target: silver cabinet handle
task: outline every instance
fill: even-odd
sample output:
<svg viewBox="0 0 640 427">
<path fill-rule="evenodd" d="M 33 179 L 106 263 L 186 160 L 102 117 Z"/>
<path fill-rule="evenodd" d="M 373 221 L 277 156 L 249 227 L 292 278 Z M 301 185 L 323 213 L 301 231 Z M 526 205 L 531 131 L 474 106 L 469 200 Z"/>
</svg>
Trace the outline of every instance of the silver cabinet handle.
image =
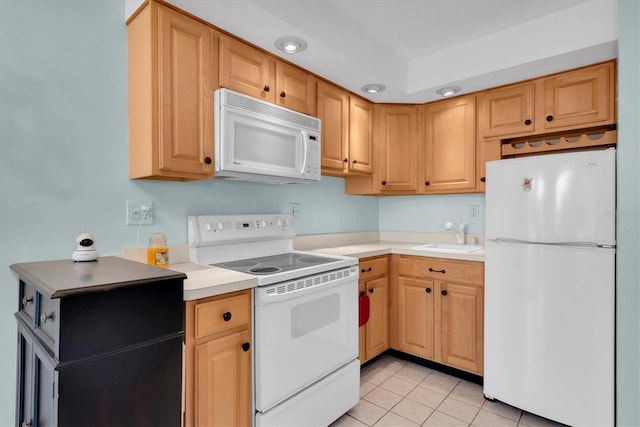
<svg viewBox="0 0 640 427">
<path fill-rule="evenodd" d="M 52 319 L 53 317 L 53 313 L 49 314 L 48 314 L 44 312 L 42 314 L 41 312 L 40 320 L 41 324 L 45 324 L 46 323 L 48 319 Z"/>
<path fill-rule="evenodd" d="M 33 302 L 34 299 L 32 295 L 31 297 L 24 296 L 23 295 L 22 302 L 23 307 L 27 305 L 28 303 Z"/>
<path fill-rule="evenodd" d="M 24 420 L 21 425 L 21 427 L 31 427 L 32 425 L 30 421 L 28 422 L 25 420 Z"/>
</svg>

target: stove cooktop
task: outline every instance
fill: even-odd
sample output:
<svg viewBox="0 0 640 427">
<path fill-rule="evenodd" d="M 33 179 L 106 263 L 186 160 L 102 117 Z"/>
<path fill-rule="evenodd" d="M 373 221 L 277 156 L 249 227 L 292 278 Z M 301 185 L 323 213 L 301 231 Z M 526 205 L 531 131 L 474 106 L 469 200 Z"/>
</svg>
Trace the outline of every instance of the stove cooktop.
<svg viewBox="0 0 640 427">
<path fill-rule="evenodd" d="M 306 254 L 291 253 L 282 254 L 262 257 L 211 264 L 211 266 L 228 269 L 249 274 L 258 275 L 266 275 L 289 271 L 297 270 L 313 266 L 339 261 L 341 259 L 324 256 L 318 256 Z"/>
</svg>

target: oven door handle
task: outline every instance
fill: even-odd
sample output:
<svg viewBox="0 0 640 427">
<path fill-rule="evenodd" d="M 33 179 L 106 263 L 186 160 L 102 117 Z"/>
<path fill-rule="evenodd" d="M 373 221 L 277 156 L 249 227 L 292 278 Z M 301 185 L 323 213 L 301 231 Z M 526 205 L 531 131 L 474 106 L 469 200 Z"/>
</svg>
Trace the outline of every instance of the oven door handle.
<svg viewBox="0 0 640 427">
<path fill-rule="evenodd" d="M 298 280 L 288 281 L 284 283 L 255 288 L 255 303 L 257 306 L 281 302 L 297 298 L 302 298 L 346 284 L 354 283 L 354 291 L 357 297 L 357 270 L 354 266 L 352 273 L 348 276 L 328 282 L 325 282 L 304 287 L 296 288 L 296 285 L 300 282 L 305 282 L 308 278 Z"/>
</svg>

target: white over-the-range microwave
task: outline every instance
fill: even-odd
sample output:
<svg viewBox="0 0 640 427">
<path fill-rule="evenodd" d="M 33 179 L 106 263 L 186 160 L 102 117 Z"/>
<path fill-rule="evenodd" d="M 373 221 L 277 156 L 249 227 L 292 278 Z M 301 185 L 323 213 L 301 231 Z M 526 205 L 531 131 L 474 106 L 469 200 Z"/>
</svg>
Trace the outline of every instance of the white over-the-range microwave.
<svg viewBox="0 0 640 427">
<path fill-rule="evenodd" d="M 219 89 L 214 92 L 214 106 L 215 176 L 223 178 L 246 181 L 270 183 L 295 183 L 320 181 L 321 143 L 321 121 L 316 118 L 249 97 L 227 89 Z"/>
</svg>

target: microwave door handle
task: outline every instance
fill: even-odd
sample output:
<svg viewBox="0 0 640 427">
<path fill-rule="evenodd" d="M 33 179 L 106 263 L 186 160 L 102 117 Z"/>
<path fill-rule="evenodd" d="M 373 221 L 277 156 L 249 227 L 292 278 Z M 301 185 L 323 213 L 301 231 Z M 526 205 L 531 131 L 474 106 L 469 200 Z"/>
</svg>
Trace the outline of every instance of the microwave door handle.
<svg viewBox="0 0 640 427">
<path fill-rule="evenodd" d="M 303 130 L 301 132 L 303 140 L 304 157 L 303 158 L 302 167 L 300 171 L 301 174 L 305 174 L 304 173 L 306 169 L 306 165 L 308 160 L 308 151 L 309 147 L 308 146 L 309 136 L 308 132 Z"/>
</svg>

